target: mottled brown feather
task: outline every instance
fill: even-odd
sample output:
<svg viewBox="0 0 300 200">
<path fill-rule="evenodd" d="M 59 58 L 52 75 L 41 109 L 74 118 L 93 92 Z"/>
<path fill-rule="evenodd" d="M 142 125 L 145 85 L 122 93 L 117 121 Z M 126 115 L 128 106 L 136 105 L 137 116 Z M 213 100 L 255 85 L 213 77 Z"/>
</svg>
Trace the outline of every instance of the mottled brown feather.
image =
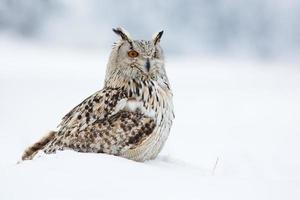
<svg viewBox="0 0 300 200">
<path fill-rule="evenodd" d="M 79 152 L 92 152 L 96 153 L 101 152 L 109 154 L 118 155 L 123 152 L 129 149 L 133 149 L 145 140 L 152 132 L 155 126 L 155 122 L 152 118 L 146 117 L 143 114 L 136 112 L 121 111 L 107 119 L 103 119 L 97 120 L 93 123 L 88 126 L 84 129 L 80 131 L 67 134 L 63 134 L 58 136 L 56 141 L 52 143 L 45 149 L 45 153 L 51 153 L 57 150 L 68 149 L 72 149 Z"/>
</svg>

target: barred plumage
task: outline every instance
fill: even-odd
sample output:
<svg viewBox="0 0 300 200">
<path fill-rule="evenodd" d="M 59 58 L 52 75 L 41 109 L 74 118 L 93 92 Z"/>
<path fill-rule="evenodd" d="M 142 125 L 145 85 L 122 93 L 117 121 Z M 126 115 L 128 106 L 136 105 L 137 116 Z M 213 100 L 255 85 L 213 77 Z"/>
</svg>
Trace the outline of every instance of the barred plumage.
<svg viewBox="0 0 300 200">
<path fill-rule="evenodd" d="M 105 153 L 119 156 L 138 161 L 143 161 L 155 158 L 161 150 L 169 134 L 174 116 L 173 111 L 172 94 L 164 66 L 164 62 L 163 51 L 159 44 L 162 32 L 157 33 L 151 41 L 137 40 L 132 40 L 127 32 L 123 28 L 118 28 L 113 31 L 121 36 L 121 40 L 114 45 L 107 67 L 104 89 L 97 92 L 86 99 L 67 114 L 65 116 L 59 126 L 59 129 L 26 150 L 22 158 L 23 160 L 30 159 L 35 155 L 37 151 L 42 150 L 46 153 L 53 153 L 58 150 L 71 149 L 81 152 Z"/>
</svg>

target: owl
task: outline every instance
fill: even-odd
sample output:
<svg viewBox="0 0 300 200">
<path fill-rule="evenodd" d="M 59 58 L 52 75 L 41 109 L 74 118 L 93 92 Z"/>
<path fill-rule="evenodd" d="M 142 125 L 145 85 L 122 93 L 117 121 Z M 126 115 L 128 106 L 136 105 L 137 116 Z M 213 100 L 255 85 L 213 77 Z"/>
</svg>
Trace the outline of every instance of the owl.
<svg viewBox="0 0 300 200">
<path fill-rule="evenodd" d="M 54 153 L 60 150 L 73 150 L 78 152 L 95 153 L 102 153 L 114 155 L 141 162 L 156 158 L 163 147 L 169 135 L 174 117 L 172 97 L 172 93 L 164 64 L 164 54 L 160 42 L 163 31 L 156 33 L 151 40 L 133 40 L 127 31 L 122 28 L 116 28 L 112 30 L 120 37 L 119 41 L 114 44 L 108 61 L 105 80 L 103 89 L 91 95 L 64 116 L 56 131 L 52 131 L 37 142 L 25 150 L 21 160 L 29 160 L 33 158 L 37 152 L 42 151 L 47 154 Z"/>
</svg>

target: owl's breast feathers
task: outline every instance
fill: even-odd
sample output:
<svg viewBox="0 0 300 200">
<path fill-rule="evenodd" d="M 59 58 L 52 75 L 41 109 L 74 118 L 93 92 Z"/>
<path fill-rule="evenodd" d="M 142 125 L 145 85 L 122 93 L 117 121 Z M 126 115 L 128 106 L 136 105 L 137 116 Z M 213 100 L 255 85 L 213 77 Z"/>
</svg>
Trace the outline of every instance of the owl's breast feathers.
<svg viewBox="0 0 300 200">
<path fill-rule="evenodd" d="M 153 135 L 158 125 L 162 126 L 162 115 L 164 115 L 163 106 L 168 103 L 159 100 L 164 96 L 156 96 L 152 98 L 145 99 L 153 89 L 149 89 L 146 93 L 141 90 L 138 98 L 134 98 L 130 90 L 122 88 L 106 88 L 95 93 L 86 99 L 63 117 L 62 121 L 59 125 L 58 138 L 47 147 L 56 146 L 61 146 L 61 149 L 68 148 L 83 152 L 102 152 L 127 157 L 124 152 L 134 149 L 142 144 L 146 140 Z M 52 150 L 49 147 L 49 152 Z"/>
</svg>

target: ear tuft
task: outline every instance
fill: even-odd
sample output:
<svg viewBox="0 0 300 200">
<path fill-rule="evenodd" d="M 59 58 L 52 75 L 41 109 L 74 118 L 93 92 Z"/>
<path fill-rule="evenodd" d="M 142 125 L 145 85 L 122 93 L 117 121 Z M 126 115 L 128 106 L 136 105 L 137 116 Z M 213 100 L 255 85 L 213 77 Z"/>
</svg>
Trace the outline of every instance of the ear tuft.
<svg viewBox="0 0 300 200">
<path fill-rule="evenodd" d="M 130 35 L 125 29 L 121 27 L 119 27 L 111 29 L 124 40 L 128 41 L 129 43 L 131 40 Z"/>
<path fill-rule="evenodd" d="M 162 36 L 164 32 L 163 30 L 157 33 L 153 36 L 153 42 L 155 45 L 159 43 Z"/>
</svg>

